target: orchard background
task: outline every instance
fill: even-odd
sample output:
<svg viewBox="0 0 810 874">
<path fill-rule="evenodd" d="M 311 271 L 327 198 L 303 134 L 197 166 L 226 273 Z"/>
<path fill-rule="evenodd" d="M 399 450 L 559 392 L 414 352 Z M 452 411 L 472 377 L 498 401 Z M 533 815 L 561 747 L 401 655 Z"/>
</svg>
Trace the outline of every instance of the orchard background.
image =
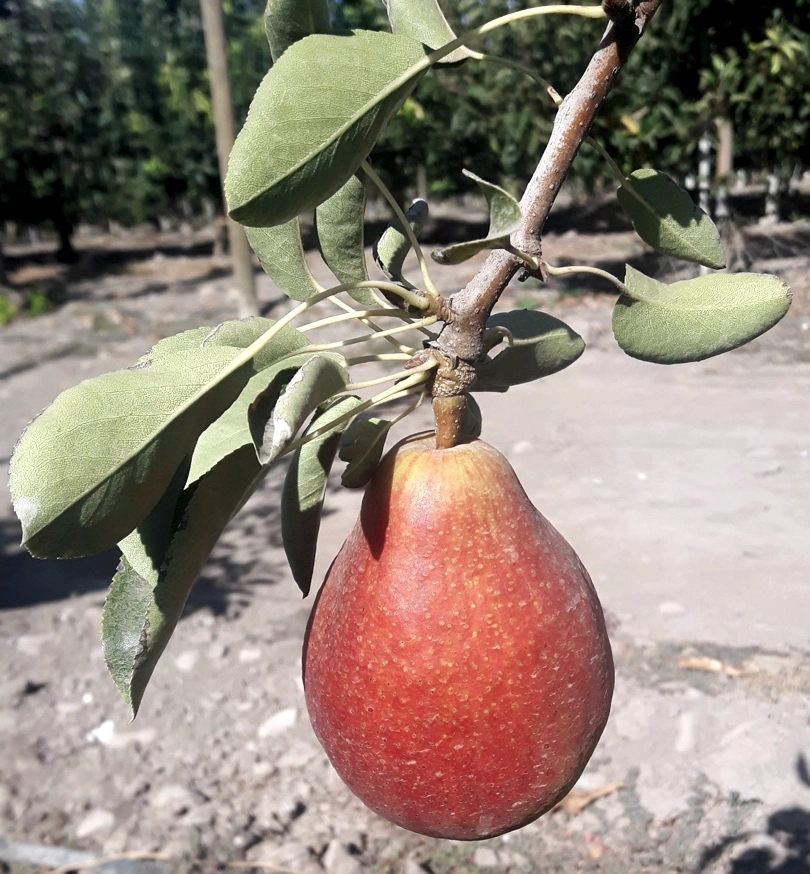
<svg viewBox="0 0 810 874">
<path fill-rule="evenodd" d="M 664 6 L 600 119 L 612 151 L 626 170 L 653 161 L 682 181 L 699 174 L 699 139 L 714 143 L 709 195 L 738 267 L 781 275 L 795 291 L 792 312 L 774 331 L 728 357 L 666 371 L 623 358 L 612 344 L 606 286 L 581 278 L 550 290 L 535 283 L 513 286 L 505 303 L 557 313 L 584 336 L 591 354 L 575 368 L 540 386 L 483 398 L 484 437 L 507 453 L 531 497 L 570 540 L 593 572 L 609 617 L 619 676 L 613 718 L 596 756 L 567 808 L 507 838 L 468 848 L 419 838 L 374 819 L 333 776 L 306 722 L 299 683 L 300 642 L 310 603 L 300 601 L 277 541 L 276 506 L 282 471 L 274 473 L 218 547 L 154 681 L 144 710 L 132 726 L 105 675 L 97 643 L 98 618 L 116 556 L 53 565 L 37 563 L 18 550 L 19 531 L 5 497 L 0 520 L 0 643 L 5 647 L 0 690 L 0 857 L 7 867 L 76 865 L 108 855 L 115 870 L 174 870 L 254 864 L 268 870 L 344 872 L 518 870 L 810 872 L 810 791 L 806 583 L 810 412 L 807 186 L 810 54 L 806 4 L 671 3 Z M 1 456 L 6 460 L 21 429 L 59 391 L 91 375 L 127 365 L 163 335 L 234 316 L 227 260 L 214 252 L 219 184 L 199 13 L 194 2 L 6 3 L 0 7 L 0 182 L 6 274 L 0 315 L 10 323 L 0 333 Z M 396 118 L 375 160 L 394 191 L 446 199 L 426 233 L 429 240 L 451 242 L 487 227 L 479 198 L 457 188 L 471 155 L 477 172 L 514 190 L 531 171 L 553 116 L 516 72 L 466 67 L 452 82 L 446 73 L 424 83 Z M 590 156 L 584 151 L 544 238 L 556 255 L 617 272 L 625 261 L 669 280 L 675 264 L 643 247 L 599 186 Z M 545 25 L 554 36 L 539 47 L 520 31 L 500 31 L 501 53 L 524 58 L 565 90 L 590 56 L 577 19 Z M 258 5 L 226 3 L 233 89 L 240 115 L 269 61 Z M 357 495 L 330 489 L 316 577 L 321 576 L 356 514 Z M 452 22 L 472 26 L 514 5 L 458 3 L 446 8 Z M 385 12 L 370 3 L 335 5 L 348 26 L 381 26 Z M 275 319 L 290 306 L 264 276 L 258 288 L 261 311 Z M 477 262 L 440 272 L 442 292 L 462 286 Z M 381 205 L 366 239 L 381 231 L 389 217 Z M 780 200 L 763 223 L 768 185 Z M 530 399 L 542 392 L 542 414 Z"/>
</svg>

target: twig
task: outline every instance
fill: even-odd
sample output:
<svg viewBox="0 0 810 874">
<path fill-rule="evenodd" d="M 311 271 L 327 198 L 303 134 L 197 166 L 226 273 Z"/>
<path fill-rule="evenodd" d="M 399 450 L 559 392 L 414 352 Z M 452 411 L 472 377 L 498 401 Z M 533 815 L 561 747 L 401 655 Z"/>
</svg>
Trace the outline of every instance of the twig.
<svg viewBox="0 0 810 874">
<path fill-rule="evenodd" d="M 227 863 L 227 867 L 242 869 L 262 869 L 267 870 L 281 874 L 301 874 L 297 871 L 271 862 L 258 862 L 235 861 Z"/>
<path fill-rule="evenodd" d="M 548 144 L 520 202 L 524 217 L 523 225 L 512 237 L 512 246 L 539 260 L 542 256 L 541 237 L 546 220 L 580 147 L 589 134 L 597 114 L 636 43 L 663 0 L 633 0 L 622 7 L 623 14 L 610 22 L 598 48 L 579 82 L 560 106 Z M 495 251 L 488 258 L 478 273 L 465 288 L 450 298 L 450 316 L 437 340 L 431 345 L 447 359 L 475 363 L 483 353 L 485 325 L 491 311 L 512 278 L 527 265 L 508 251 Z M 615 14 L 615 4 L 604 11 Z"/>
<path fill-rule="evenodd" d="M 101 867 L 123 861 L 163 861 L 170 862 L 175 861 L 174 857 L 164 853 L 131 852 L 97 858 L 82 862 L 75 862 L 59 868 L 49 869 L 43 869 L 49 874 L 67 874 L 74 871 Z"/>
</svg>

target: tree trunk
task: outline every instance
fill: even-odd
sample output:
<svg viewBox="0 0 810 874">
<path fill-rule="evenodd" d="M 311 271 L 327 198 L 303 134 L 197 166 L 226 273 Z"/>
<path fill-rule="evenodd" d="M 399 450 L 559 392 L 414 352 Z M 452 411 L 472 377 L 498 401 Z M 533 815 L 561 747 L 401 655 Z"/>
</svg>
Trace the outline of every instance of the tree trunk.
<svg viewBox="0 0 810 874">
<path fill-rule="evenodd" d="M 235 139 L 235 129 L 233 105 L 227 65 L 227 53 L 221 0 L 200 0 L 213 107 L 217 151 L 221 183 L 225 179 L 229 155 Z M 251 250 L 242 227 L 228 218 L 228 233 L 233 270 L 239 296 L 240 317 L 258 314 L 258 308 Z"/>
</svg>

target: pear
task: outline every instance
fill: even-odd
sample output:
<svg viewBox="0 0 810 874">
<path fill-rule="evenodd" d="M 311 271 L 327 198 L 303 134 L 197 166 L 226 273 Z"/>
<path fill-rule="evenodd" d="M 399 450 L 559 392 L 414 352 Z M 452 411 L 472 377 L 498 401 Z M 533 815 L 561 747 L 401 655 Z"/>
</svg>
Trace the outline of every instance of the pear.
<svg viewBox="0 0 810 874">
<path fill-rule="evenodd" d="M 601 607 L 590 578 L 570 545 L 532 505 L 506 458 L 480 439 L 437 451 L 433 435 L 404 439 L 385 456 L 365 492 L 359 519 L 332 565 L 313 608 L 304 644 L 304 680 L 307 706 L 315 732 L 340 777 L 369 808 L 400 826 L 432 837 L 465 840 L 489 838 L 525 825 L 553 807 L 572 788 L 592 754 L 608 718 L 614 678 L 612 656 Z"/>
</svg>

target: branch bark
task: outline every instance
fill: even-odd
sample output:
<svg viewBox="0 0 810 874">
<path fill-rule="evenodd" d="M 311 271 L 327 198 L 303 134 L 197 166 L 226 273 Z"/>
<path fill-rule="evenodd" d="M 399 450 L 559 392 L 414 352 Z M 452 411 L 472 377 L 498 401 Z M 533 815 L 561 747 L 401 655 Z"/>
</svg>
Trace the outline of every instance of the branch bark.
<svg viewBox="0 0 810 874">
<path fill-rule="evenodd" d="M 518 249 L 540 259 L 542 255 L 542 231 L 568 172 L 600 109 L 630 54 L 663 0 L 603 0 L 603 6 L 610 19 L 607 30 L 581 79 L 559 108 L 548 144 L 521 200 L 524 217 L 523 226 L 512 236 L 512 243 Z M 483 356 L 483 340 L 486 323 L 493 308 L 512 278 L 526 267 L 522 260 L 500 249 L 489 256 L 480 270 L 467 286 L 449 299 L 446 324 L 433 345 L 442 362 L 463 363 L 466 367 L 459 367 L 458 394 L 468 387 L 469 367 Z M 448 394 L 447 383 L 453 381 L 453 373 L 441 373 L 442 394 Z M 447 445 L 448 438 L 438 434 L 439 445 Z"/>
</svg>

